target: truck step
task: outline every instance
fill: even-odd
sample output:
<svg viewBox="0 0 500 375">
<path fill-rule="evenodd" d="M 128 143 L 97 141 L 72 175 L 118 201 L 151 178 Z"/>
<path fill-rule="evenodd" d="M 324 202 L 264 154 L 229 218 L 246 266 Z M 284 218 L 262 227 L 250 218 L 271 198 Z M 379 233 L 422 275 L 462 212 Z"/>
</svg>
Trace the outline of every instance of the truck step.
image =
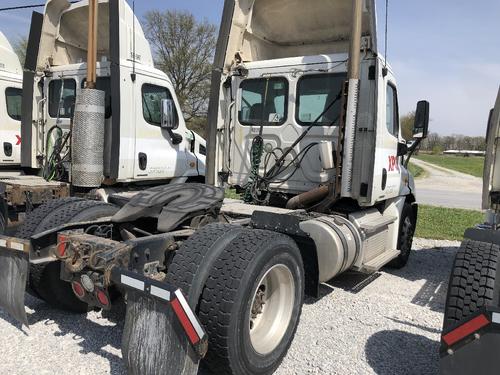
<svg viewBox="0 0 500 375">
<path fill-rule="evenodd" d="M 371 260 L 366 263 L 364 263 L 361 269 L 362 272 L 373 273 L 378 271 L 384 266 L 391 261 L 396 258 L 400 255 L 400 250 L 388 250 Z"/>
<path fill-rule="evenodd" d="M 397 218 L 393 216 L 382 216 L 381 214 L 381 216 L 375 219 L 361 223 L 361 229 L 367 233 L 373 233 L 377 231 L 382 228 L 384 228 L 389 225 L 393 223 L 397 220 Z"/>
</svg>

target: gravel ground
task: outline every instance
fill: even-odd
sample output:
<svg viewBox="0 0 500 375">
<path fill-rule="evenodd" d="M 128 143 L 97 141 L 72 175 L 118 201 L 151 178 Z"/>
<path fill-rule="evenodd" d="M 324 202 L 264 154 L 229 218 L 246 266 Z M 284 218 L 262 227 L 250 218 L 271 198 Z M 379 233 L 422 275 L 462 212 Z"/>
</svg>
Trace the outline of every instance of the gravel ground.
<svg viewBox="0 0 500 375">
<path fill-rule="evenodd" d="M 320 299 L 306 301 L 297 335 L 290 351 L 277 373 L 278 375 L 307 374 L 375 374 L 384 375 L 421 374 L 429 375 L 438 374 L 438 357 L 439 339 L 447 282 L 454 254 L 459 243 L 416 239 L 414 246 L 415 250 L 408 266 L 402 270 L 386 270 L 365 287 L 358 291 L 356 287 L 361 281 L 358 275 L 345 275 L 328 285 L 322 286 Z M 89 313 L 87 317 L 64 314 L 50 309 L 43 303 L 28 296 L 26 301 L 31 329 L 22 329 L 0 310 L 0 373 L 29 375 L 54 374 L 110 374 L 117 375 L 126 373 L 121 361 L 120 343 L 123 324 L 123 314 L 115 313 L 108 318 L 99 313 Z"/>
</svg>

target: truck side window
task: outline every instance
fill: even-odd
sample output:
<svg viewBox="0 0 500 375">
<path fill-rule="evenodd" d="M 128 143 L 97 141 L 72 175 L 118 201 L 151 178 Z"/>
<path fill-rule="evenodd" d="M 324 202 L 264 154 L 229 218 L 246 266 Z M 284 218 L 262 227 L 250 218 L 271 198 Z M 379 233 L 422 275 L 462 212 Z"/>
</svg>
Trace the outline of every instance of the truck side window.
<svg viewBox="0 0 500 375">
<path fill-rule="evenodd" d="M 167 99 L 172 99 L 172 96 L 170 92 L 167 88 L 150 84 L 144 84 L 142 87 L 142 93 L 143 115 L 145 120 L 150 124 L 156 126 L 161 126 L 161 104 L 162 100 Z M 177 109 L 175 111 L 175 117 L 178 124 L 179 119 Z"/>
<path fill-rule="evenodd" d="M 111 105 L 111 81 L 110 77 L 98 77 L 96 81 L 96 90 L 100 90 L 105 92 L 105 118 L 108 119 L 110 118 L 112 114 Z M 84 79 L 81 84 L 81 89 L 85 88 L 85 85 L 87 80 L 85 79 Z"/>
<path fill-rule="evenodd" d="M 395 137 L 399 137 L 399 117 L 398 108 L 397 93 L 395 87 L 390 84 L 387 85 L 386 104 L 386 122 L 388 131 Z"/>
<path fill-rule="evenodd" d="M 22 105 L 22 90 L 17 88 L 10 88 L 10 87 L 5 90 L 7 109 L 8 116 L 17 121 L 21 121 Z"/>
<path fill-rule="evenodd" d="M 287 118 L 288 96 L 288 81 L 284 78 L 278 77 L 276 78 L 254 79 L 248 79 L 242 82 L 240 86 L 241 92 L 241 106 L 239 110 L 239 122 L 243 125 L 252 125 L 277 126 L 283 125 Z"/>
<path fill-rule="evenodd" d="M 298 124 L 305 126 L 309 126 L 330 106 L 331 106 L 318 121 L 318 126 L 337 126 L 340 124 L 341 108 L 341 103 L 340 94 L 342 93 L 343 85 L 347 77 L 343 74 L 326 74 L 308 75 L 304 76 L 298 81 L 296 119 Z"/>
<path fill-rule="evenodd" d="M 76 81 L 73 79 L 64 79 L 64 86 L 62 80 L 57 79 L 51 81 L 49 84 L 49 102 L 48 104 L 50 117 L 54 118 L 58 118 L 58 109 L 60 109 L 59 114 L 59 118 L 72 118 L 73 116 L 76 96 Z M 61 90 L 63 86 L 62 99 L 61 96 Z"/>
</svg>

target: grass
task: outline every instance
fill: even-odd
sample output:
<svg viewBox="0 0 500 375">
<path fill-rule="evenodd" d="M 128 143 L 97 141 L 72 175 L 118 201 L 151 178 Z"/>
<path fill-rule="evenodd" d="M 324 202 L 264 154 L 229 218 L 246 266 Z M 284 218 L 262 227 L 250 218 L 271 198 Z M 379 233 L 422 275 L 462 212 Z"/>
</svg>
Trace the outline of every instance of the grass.
<svg viewBox="0 0 500 375">
<path fill-rule="evenodd" d="M 471 157 L 440 155 L 427 155 L 421 154 L 415 157 L 423 161 L 452 170 L 482 178 L 483 177 L 484 163 L 484 157 Z"/>
<path fill-rule="evenodd" d="M 237 193 L 235 189 L 227 189 L 225 193 L 225 198 L 240 200 L 242 199 L 240 194 Z"/>
<path fill-rule="evenodd" d="M 473 227 L 484 221 L 484 216 L 482 212 L 469 210 L 444 208 L 421 205 L 419 208 L 418 222 L 415 237 L 440 240 L 454 240 L 461 241 L 466 229 Z"/>
<path fill-rule="evenodd" d="M 409 171 L 413 176 L 416 180 L 416 178 L 421 178 L 425 176 L 425 170 L 422 168 L 410 162 L 409 165 Z"/>
</svg>

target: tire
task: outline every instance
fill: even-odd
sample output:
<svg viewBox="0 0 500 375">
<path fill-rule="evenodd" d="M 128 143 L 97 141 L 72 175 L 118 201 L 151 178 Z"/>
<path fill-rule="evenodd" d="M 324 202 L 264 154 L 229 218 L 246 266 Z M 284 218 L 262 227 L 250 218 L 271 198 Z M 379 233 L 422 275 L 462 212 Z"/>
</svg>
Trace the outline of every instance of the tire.
<svg viewBox="0 0 500 375">
<path fill-rule="evenodd" d="M 499 307 L 500 288 L 499 281 L 500 246 L 491 243 L 487 243 L 469 240 L 464 240 L 455 258 L 448 288 L 445 310 L 445 316 L 443 326 L 444 330 L 454 327 L 458 323 L 483 307 L 490 306 Z"/>
<path fill-rule="evenodd" d="M 8 210 L 8 206 L 4 198 L 0 198 L 0 235 L 4 235 L 6 231 L 8 226 L 9 219 Z"/>
<path fill-rule="evenodd" d="M 67 223 L 89 221 L 95 220 L 102 217 L 111 216 L 118 211 L 118 207 L 103 202 L 86 200 L 75 198 L 67 198 L 59 200 L 53 201 L 36 209 L 27 219 L 24 226 L 18 231 L 25 238 L 30 238 L 32 235 L 43 232 Z M 70 284 L 60 279 L 60 262 L 53 262 L 45 265 L 30 265 L 30 272 L 28 292 L 45 301 L 50 305 L 55 308 L 70 312 L 81 313 L 86 312 L 88 307 L 74 295 Z"/>
<path fill-rule="evenodd" d="M 176 253 L 168 270 L 166 281 L 181 289 L 186 297 L 192 309 L 196 310 L 201 295 L 206 282 L 210 275 L 214 265 L 221 254 L 227 247 L 244 229 L 241 227 L 228 224 L 211 224 L 204 227 L 191 236 L 188 240 L 184 242 Z"/>
<path fill-rule="evenodd" d="M 124 330 L 122 338 L 122 354 L 129 374 L 175 374 L 196 372 L 197 360 L 193 363 L 187 354 L 192 350 L 186 336 L 177 334 L 176 327 L 165 323 L 175 318 L 172 311 L 157 313 L 160 308 L 150 301 L 129 295 Z M 237 235 L 245 230 L 238 226 L 223 224 L 211 224 L 204 227 L 192 235 L 176 252 L 168 269 L 166 281 L 182 290 L 191 307 L 195 311 L 206 281 L 209 276 L 214 265 L 220 255 Z M 158 353 L 158 357 L 163 359 L 156 362 L 152 369 L 144 358 L 153 355 L 150 353 Z M 157 332 L 163 333 L 158 336 Z"/>
<path fill-rule="evenodd" d="M 216 262 L 211 274 L 207 281 L 200 301 L 199 318 L 207 331 L 209 339 L 209 350 L 205 359 L 205 365 L 215 374 L 228 374 L 257 375 L 274 373 L 289 349 L 298 325 L 304 297 L 304 271 L 301 254 L 295 242 L 287 236 L 268 231 L 247 229 L 238 235 L 224 251 Z M 266 297 L 266 292 L 280 298 L 276 299 Z M 264 306 L 258 302 L 263 295 Z M 272 321 L 273 331 L 268 324 L 268 321 Z"/>
<path fill-rule="evenodd" d="M 57 199 L 51 200 L 40 206 L 27 215 L 24 222 L 16 232 L 15 237 L 25 239 L 29 239 L 33 235 L 37 233 L 37 228 L 40 224 L 48 215 L 62 206 L 75 202 L 84 200 L 83 198 L 69 197 L 67 198 Z M 35 290 L 33 286 L 33 276 L 36 280 L 39 276 L 39 272 L 43 270 L 43 266 L 38 266 L 30 265 L 30 272 L 28 281 L 27 292 L 33 296 L 38 298 L 42 298 Z"/>
<path fill-rule="evenodd" d="M 388 266 L 392 268 L 398 269 L 402 269 L 407 265 L 409 258 L 411 254 L 414 234 L 416 229 L 416 218 L 411 204 L 405 203 L 402 211 L 400 223 L 398 241 L 398 245 L 397 249 L 401 251 L 400 255 L 389 263 Z"/>
</svg>

